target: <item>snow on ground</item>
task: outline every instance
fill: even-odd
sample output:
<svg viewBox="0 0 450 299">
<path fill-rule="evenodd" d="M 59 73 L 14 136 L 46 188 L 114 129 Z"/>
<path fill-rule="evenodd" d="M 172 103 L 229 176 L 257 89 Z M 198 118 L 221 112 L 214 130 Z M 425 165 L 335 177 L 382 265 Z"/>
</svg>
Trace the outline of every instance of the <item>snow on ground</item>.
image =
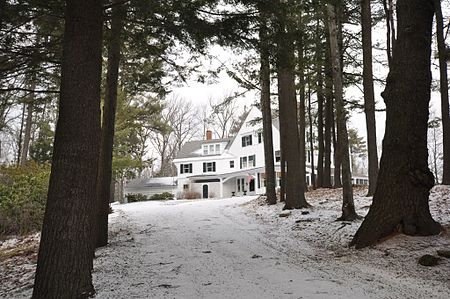
<svg viewBox="0 0 450 299">
<path fill-rule="evenodd" d="M 443 259 L 436 267 L 424 267 L 417 264 L 417 259 L 424 254 L 435 254 L 437 249 L 450 249 L 450 187 L 437 186 L 433 190 L 430 202 L 432 215 L 448 230 L 440 235 L 429 237 L 411 237 L 397 235 L 382 243 L 363 250 L 357 250 L 346 247 L 361 221 L 350 223 L 335 220 L 340 214 L 340 190 L 318 190 L 307 193 L 308 201 L 314 206 L 306 210 L 295 210 L 287 217 L 278 217 L 283 205 L 266 206 L 262 198 L 248 197 L 238 197 L 220 200 L 145 202 L 114 206 L 114 213 L 110 215 L 110 243 L 106 248 L 97 249 L 93 276 L 98 298 L 446 298 L 450 298 L 450 261 Z M 0 245 L 0 298 L 30 298 L 35 263 L 38 235 L 20 240 L 13 240 Z M 360 215 L 366 214 L 372 199 L 363 197 L 365 190 L 355 189 L 355 202 Z M 17 253 L 10 253 L 19 248 Z"/>
</svg>

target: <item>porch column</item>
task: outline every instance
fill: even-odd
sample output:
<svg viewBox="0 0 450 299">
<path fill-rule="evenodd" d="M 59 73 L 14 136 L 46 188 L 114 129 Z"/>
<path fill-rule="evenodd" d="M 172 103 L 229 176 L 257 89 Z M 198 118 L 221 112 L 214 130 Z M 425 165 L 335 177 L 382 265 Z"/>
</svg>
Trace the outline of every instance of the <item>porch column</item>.
<svg viewBox="0 0 450 299">
<path fill-rule="evenodd" d="M 224 179 L 220 178 L 219 191 L 219 197 L 222 198 L 223 198 L 223 180 Z"/>
</svg>

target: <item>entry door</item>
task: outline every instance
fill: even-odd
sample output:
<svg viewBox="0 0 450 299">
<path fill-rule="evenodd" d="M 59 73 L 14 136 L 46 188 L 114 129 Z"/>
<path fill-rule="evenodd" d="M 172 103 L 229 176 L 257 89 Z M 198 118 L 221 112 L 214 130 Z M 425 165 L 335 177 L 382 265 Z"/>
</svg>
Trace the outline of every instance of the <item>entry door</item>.
<svg viewBox="0 0 450 299">
<path fill-rule="evenodd" d="M 208 189 L 208 185 L 203 185 L 203 198 L 208 198 L 209 191 Z"/>
<path fill-rule="evenodd" d="M 255 190 L 255 180 L 254 178 L 250 180 L 249 185 L 249 190 L 250 192 L 254 192 Z"/>
</svg>

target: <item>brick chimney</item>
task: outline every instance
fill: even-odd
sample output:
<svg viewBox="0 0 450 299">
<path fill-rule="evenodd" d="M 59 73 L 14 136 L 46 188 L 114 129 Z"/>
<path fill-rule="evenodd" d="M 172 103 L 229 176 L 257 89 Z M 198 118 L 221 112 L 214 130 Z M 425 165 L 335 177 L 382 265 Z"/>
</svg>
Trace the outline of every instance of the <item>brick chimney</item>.
<svg viewBox="0 0 450 299">
<path fill-rule="evenodd" d="M 212 131 L 211 130 L 207 130 L 206 133 L 206 140 L 211 140 L 212 138 Z"/>
</svg>

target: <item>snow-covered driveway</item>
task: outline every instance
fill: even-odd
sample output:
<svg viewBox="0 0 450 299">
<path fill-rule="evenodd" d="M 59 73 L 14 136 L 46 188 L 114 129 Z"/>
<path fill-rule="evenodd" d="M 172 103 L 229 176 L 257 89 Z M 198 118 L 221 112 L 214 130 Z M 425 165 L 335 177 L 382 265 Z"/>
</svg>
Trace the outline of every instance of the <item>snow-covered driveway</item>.
<svg viewBox="0 0 450 299">
<path fill-rule="evenodd" d="M 117 215 L 113 215 L 112 230 L 117 233 L 109 246 L 98 251 L 95 263 L 94 283 L 98 292 L 97 298 L 363 298 L 364 294 L 337 281 L 324 280 L 320 272 L 315 269 L 308 271 L 297 265 L 264 241 L 264 236 L 257 227 L 257 223 L 244 214 L 244 209 L 238 206 L 252 197 L 219 200 L 195 201 L 146 202 L 119 206 Z"/>
<path fill-rule="evenodd" d="M 257 221 L 254 212 L 249 212 L 249 205 L 241 206 L 255 197 L 237 197 L 233 199 L 190 201 L 144 202 L 115 206 L 115 213 L 110 217 L 111 233 L 110 244 L 96 252 L 94 264 L 94 284 L 98 293 L 96 298 L 313 298 L 450 298 L 448 289 L 445 285 L 403 275 L 400 268 L 379 267 L 379 263 L 372 263 L 372 259 L 384 259 L 377 255 L 377 249 L 361 252 L 348 252 L 346 256 L 336 255 L 331 251 L 290 235 L 291 228 L 280 229 L 279 224 L 295 221 L 295 217 L 284 222 L 275 215 L 278 228 L 271 222 Z M 429 269 L 423 269 L 425 277 Z"/>
</svg>

